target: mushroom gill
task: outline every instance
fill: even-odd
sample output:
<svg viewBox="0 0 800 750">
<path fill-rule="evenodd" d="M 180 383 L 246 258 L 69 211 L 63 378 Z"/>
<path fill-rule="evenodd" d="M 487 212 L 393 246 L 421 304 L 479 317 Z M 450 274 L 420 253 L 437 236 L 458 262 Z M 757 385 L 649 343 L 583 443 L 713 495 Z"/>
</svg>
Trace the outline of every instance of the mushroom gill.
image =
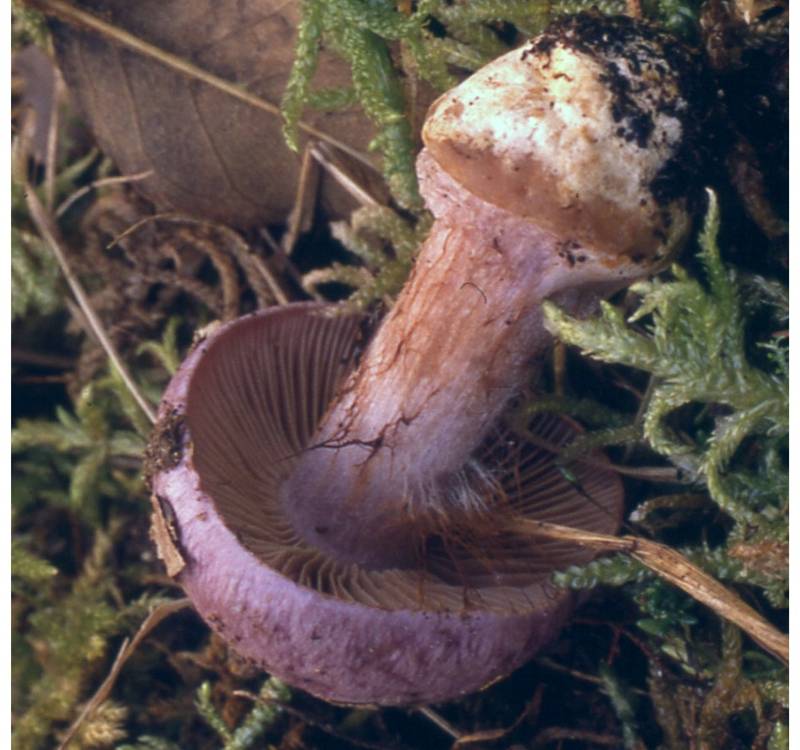
<svg viewBox="0 0 800 750">
<path fill-rule="evenodd" d="M 489 434 L 462 475 L 466 488 L 485 492 L 486 524 L 448 530 L 446 521 L 420 545 L 416 566 L 376 569 L 340 560 L 308 544 L 296 533 L 283 510 L 279 490 L 314 436 L 317 425 L 355 364 L 363 343 L 365 319 L 332 306 L 299 304 L 256 313 L 220 327 L 195 348 L 169 387 L 161 405 L 161 418 L 180 425 L 181 460 L 153 477 L 153 490 L 175 525 L 174 543 L 186 564 L 177 576 L 204 618 L 244 656 L 313 693 L 342 702 L 402 703 L 444 699 L 473 690 L 520 664 L 555 633 L 570 607 L 571 594 L 551 588 L 549 580 L 554 569 L 587 561 L 592 554 L 560 541 L 532 540 L 511 530 L 508 521 L 521 516 L 605 532 L 617 530 L 623 497 L 618 479 L 598 458 L 570 466 L 573 483 L 555 466 L 553 453 L 526 442 L 502 424 Z M 576 430 L 562 418 L 543 415 L 530 425 L 538 440 L 558 450 L 572 439 Z M 413 657 L 415 681 L 427 686 L 431 678 L 423 664 L 443 649 L 456 655 L 436 664 L 437 680 L 423 691 L 395 673 L 397 659 Z M 376 655 L 357 668 L 367 682 L 360 689 L 347 674 L 350 661 L 365 659 L 364 648 Z M 318 636 L 337 621 L 335 644 Z M 473 658 L 480 651 L 487 661 L 479 668 Z"/>
</svg>

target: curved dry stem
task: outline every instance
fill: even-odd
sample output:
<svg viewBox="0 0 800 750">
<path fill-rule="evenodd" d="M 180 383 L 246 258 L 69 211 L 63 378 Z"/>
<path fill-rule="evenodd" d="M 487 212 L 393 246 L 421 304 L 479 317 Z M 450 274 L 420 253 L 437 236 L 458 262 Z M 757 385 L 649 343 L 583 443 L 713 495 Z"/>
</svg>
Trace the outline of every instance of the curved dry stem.
<svg viewBox="0 0 800 750">
<path fill-rule="evenodd" d="M 52 112 L 47 133 L 47 140 L 44 185 L 45 203 L 48 212 L 52 212 L 54 205 L 56 193 L 56 175 L 58 156 L 58 138 L 61 114 L 61 107 L 66 93 L 64 84 L 59 71 L 56 70 L 53 83 L 53 103 Z"/>
<path fill-rule="evenodd" d="M 111 185 L 120 184 L 125 184 L 143 180 L 149 177 L 153 174 L 153 170 L 149 170 L 131 175 L 120 175 L 102 178 L 95 180 L 88 184 L 83 186 L 75 191 L 62 201 L 56 209 L 54 213 L 55 218 L 59 219 L 73 205 L 84 196 L 93 190 Z"/>
<path fill-rule="evenodd" d="M 90 303 L 77 276 L 73 273 L 63 249 L 58 229 L 41 203 L 33 187 L 26 182 L 25 187 L 26 202 L 32 219 L 40 235 L 52 251 L 92 331 L 97 338 L 128 389 L 144 413 L 153 425 L 156 420 L 155 411 L 150 403 L 143 396 L 108 336 L 101 322 Z"/>
<path fill-rule="evenodd" d="M 629 554 L 665 580 L 679 588 L 696 600 L 706 605 L 722 618 L 738 626 L 766 650 L 787 665 L 789 661 L 789 637 L 780 632 L 740 598 L 712 577 L 690 562 L 677 551 L 663 544 L 632 536 L 616 537 L 545 522 L 521 519 L 514 519 L 514 528 L 519 532 L 523 530 L 533 536 L 570 541 L 580 546 L 600 551 L 616 551 Z"/>
<path fill-rule="evenodd" d="M 264 281 L 270 294 L 279 305 L 288 304 L 289 299 L 275 276 L 260 256 L 256 254 L 238 232 L 225 225 L 174 212 L 163 212 L 147 216 L 135 222 L 112 240 L 105 248 L 109 250 L 148 224 L 163 221 L 174 224 L 198 226 L 218 232 L 229 240 L 234 255 L 242 266 L 257 294 L 263 295 L 263 286 L 259 281 Z M 225 304 L 228 309 L 238 302 L 238 287 L 234 289 L 235 277 L 227 259 L 222 256 L 210 245 L 203 245 L 202 249 L 209 255 L 223 282 Z M 251 277 L 251 270 L 256 270 L 259 280 L 254 283 Z M 225 319 L 236 317 L 234 313 L 226 315 Z"/>
<path fill-rule="evenodd" d="M 173 614 L 191 606 L 191 602 L 187 597 L 164 603 L 155 608 L 143 621 L 133 639 L 126 638 L 123 643 L 105 679 L 70 727 L 60 744 L 57 750 L 65 750 L 83 724 L 109 696 L 125 664 L 145 638 L 165 619 Z"/>
</svg>

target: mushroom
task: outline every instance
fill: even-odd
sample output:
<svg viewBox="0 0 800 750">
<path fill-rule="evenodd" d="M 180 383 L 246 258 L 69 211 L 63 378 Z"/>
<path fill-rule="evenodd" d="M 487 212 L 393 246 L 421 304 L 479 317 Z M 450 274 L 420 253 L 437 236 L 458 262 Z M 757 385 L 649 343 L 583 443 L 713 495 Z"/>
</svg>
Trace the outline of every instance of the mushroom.
<svg viewBox="0 0 800 750">
<path fill-rule="evenodd" d="M 694 61 L 677 42 L 632 19 L 583 14 L 559 21 L 530 43 L 494 61 L 433 104 L 423 131 L 425 145 L 417 164 L 423 194 L 436 219 L 405 288 L 372 340 L 366 341 L 364 317 L 330 306 L 304 302 L 256 313 L 220 327 L 192 350 L 165 392 L 149 458 L 154 504 L 154 536 L 163 557 L 204 618 L 244 656 L 294 685 L 340 703 L 408 704 L 447 700 L 475 690 L 516 668 L 553 637 L 573 606 L 571 594 L 549 586 L 552 571 L 591 559 L 591 553 L 560 541 L 534 541 L 514 527 L 515 519 L 529 517 L 611 534 L 619 527 L 623 498 L 619 480 L 597 454 L 573 465 L 569 482 L 553 458 L 575 435 L 575 427 L 558 416 L 540 417 L 532 427 L 536 444 L 526 442 L 505 423 L 502 412 L 527 383 L 537 358 L 549 344 L 540 305 L 549 298 L 576 314 L 591 310 L 600 299 L 662 266 L 688 236 L 697 126 L 692 101 Z"/>
</svg>

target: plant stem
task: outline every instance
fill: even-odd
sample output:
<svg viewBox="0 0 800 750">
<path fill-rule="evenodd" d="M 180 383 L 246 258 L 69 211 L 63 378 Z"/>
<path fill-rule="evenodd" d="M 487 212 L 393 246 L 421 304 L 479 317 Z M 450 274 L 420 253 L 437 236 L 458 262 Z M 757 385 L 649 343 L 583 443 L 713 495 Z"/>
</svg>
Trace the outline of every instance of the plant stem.
<svg viewBox="0 0 800 750">
<path fill-rule="evenodd" d="M 32 186 L 26 182 L 24 186 L 26 201 L 31 217 L 40 235 L 53 252 L 72 291 L 93 332 L 139 406 L 152 424 L 156 422 L 156 413 L 152 406 L 144 397 L 120 357 L 93 308 L 79 280 L 72 270 L 62 246 L 60 233 L 41 203 Z"/>
<path fill-rule="evenodd" d="M 545 522 L 514 518 L 513 528 L 518 532 L 523 530 L 534 536 L 570 541 L 580 546 L 600 551 L 617 551 L 629 554 L 661 577 L 712 609 L 716 614 L 740 627 L 766 650 L 786 664 L 789 659 L 789 637 L 780 632 L 747 604 L 712 577 L 691 563 L 677 551 L 665 545 L 638 537 L 630 536 L 616 537 Z"/>
</svg>

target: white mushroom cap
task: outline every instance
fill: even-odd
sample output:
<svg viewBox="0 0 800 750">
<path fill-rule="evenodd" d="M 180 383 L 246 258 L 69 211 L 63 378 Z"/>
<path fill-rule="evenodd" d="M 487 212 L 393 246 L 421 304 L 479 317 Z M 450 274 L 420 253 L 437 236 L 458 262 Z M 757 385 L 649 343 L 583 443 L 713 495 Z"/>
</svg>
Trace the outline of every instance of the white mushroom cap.
<svg viewBox="0 0 800 750">
<path fill-rule="evenodd" d="M 666 257 L 686 236 L 691 225 L 685 192 L 691 181 L 682 176 L 693 159 L 686 125 L 692 105 L 684 90 L 694 75 L 692 60 L 676 41 L 628 18 L 610 19 L 582 13 L 557 24 L 530 43 L 493 61 L 433 104 L 423 134 L 425 144 L 442 168 L 475 195 L 532 221 L 547 230 L 598 252 L 612 266 L 620 255 L 639 260 Z"/>
</svg>

